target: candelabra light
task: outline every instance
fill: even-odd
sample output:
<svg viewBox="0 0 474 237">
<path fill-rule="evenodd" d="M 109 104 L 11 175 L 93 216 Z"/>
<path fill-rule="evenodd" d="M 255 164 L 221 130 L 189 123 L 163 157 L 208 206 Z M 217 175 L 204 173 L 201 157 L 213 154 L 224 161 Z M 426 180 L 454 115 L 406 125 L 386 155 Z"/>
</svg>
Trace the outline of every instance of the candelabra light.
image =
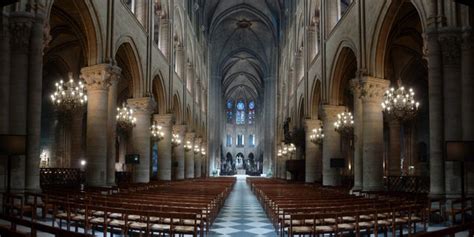
<svg viewBox="0 0 474 237">
<path fill-rule="evenodd" d="M 288 152 L 292 153 L 296 152 L 296 148 L 294 144 L 292 143 L 290 143 L 288 148 Z"/>
<path fill-rule="evenodd" d="M 322 128 L 320 127 L 321 128 L 314 129 L 312 130 L 312 134 L 310 136 L 310 141 L 316 144 L 322 144 L 323 142 L 324 136 Z"/>
<path fill-rule="evenodd" d="M 403 121 L 411 120 L 415 117 L 418 111 L 419 106 L 419 102 L 415 101 L 415 91 L 411 88 L 407 89 L 401 85 L 401 80 L 398 80 L 398 89 L 393 88 L 393 87 L 387 90 L 384 95 L 384 99 L 381 104 L 383 112 L 388 119 Z"/>
<path fill-rule="evenodd" d="M 282 154 L 282 149 L 279 149 L 277 153 L 277 156 L 280 157 L 284 154 Z"/>
<path fill-rule="evenodd" d="M 177 134 L 173 133 L 172 136 L 172 141 L 171 139 L 172 146 L 177 146 L 181 144 L 181 139 L 179 135 L 180 134 Z"/>
<path fill-rule="evenodd" d="M 201 148 L 201 155 L 203 156 L 207 155 L 206 154 L 205 148 Z"/>
<path fill-rule="evenodd" d="M 163 133 L 162 128 L 160 125 L 159 126 L 155 120 L 150 128 L 151 136 L 152 140 L 158 141 L 163 139 L 164 137 L 164 131 Z"/>
<path fill-rule="evenodd" d="M 61 80 L 55 83 L 56 91 L 51 95 L 51 99 L 57 111 L 63 113 L 70 113 L 82 108 L 87 102 L 87 98 L 86 91 L 84 84 L 79 80 L 76 82 L 73 78 L 72 73 L 69 73 L 69 81 L 65 82 Z"/>
<path fill-rule="evenodd" d="M 337 115 L 337 120 L 334 124 L 336 132 L 340 133 L 342 135 L 348 135 L 348 136 L 352 135 L 354 122 L 352 114 L 349 112 L 342 112 Z"/>
<path fill-rule="evenodd" d="M 136 117 L 132 114 L 134 113 L 133 109 L 129 108 L 127 104 L 123 102 L 122 107 L 117 107 L 117 113 L 116 117 L 117 121 L 117 128 L 121 131 L 128 131 L 133 128 L 136 124 Z"/>
<path fill-rule="evenodd" d="M 191 142 L 190 141 L 186 141 L 186 144 L 184 146 L 184 150 L 187 152 L 192 150 L 193 148 L 193 146 Z"/>
<path fill-rule="evenodd" d="M 199 154 L 200 152 L 200 146 L 199 145 L 195 145 L 194 148 L 194 152 L 195 154 Z"/>
</svg>

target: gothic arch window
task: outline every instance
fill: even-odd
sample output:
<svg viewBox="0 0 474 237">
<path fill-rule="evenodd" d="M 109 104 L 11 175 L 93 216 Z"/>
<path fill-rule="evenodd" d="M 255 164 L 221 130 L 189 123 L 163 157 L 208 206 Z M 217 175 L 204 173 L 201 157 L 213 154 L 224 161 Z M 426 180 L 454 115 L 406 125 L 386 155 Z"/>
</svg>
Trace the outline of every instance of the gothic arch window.
<svg viewBox="0 0 474 237">
<path fill-rule="evenodd" d="M 251 100 L 248 105 L 249 110 L 248 111 L 248 124 L 254 124 L 255 118 L 255 102 L 252 100 Z"/>
<path fill-rule="evenodd" d="M 246 116 L 245 107 L 245 101 L 241 99 L 242 100 L 238 100 L 236 104 L 236 123 L 237 125 L 241 125 L 245 124 L 245 114 Z"/>
<path fill-rule="evenodd" d="M 226 109 L 227 123 L 232 123 L 233 121 L 233 105 L 234 107 L 233 101 L 229 99 L 226 104 Z"/>
</svg>

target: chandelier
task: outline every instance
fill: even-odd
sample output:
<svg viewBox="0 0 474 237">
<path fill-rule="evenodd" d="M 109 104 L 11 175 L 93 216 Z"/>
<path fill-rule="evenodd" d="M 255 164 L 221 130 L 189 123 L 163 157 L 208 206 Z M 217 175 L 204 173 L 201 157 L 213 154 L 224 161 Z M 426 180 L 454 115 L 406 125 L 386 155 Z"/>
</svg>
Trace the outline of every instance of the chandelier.
<svg viewBox="0 0 474 237">
<path fill-rule="evenodd" d="M 277 153 L 277 156 L 280 157 L 284 154 L 282 154 L 282 149 L 279 149 Z"/>
<path fill-rule="evenodd" d="M 312 134 L 310 136 L 310 141 L 316 144 L 322 144 L 324 136 L 322 128 L 320 127 L 321 128 L 314 129 L 312 130 Z"/>
<path fill-rule="evenodd" d="M 133 109 L 129 108 L 125 103 L 123 103 L 121 108 L 117 106 L 117 117 L 116 115 L 117 123 L 117 128 L 122 131 L 127 131 L 131 129 L 135 126 L 136 122 L 136 118 L 133 114 Z"/>
<path fill-rule="evenodd" d="M 206 154 L 205 148 L 201 148 L 201 155 L 203 156 L 207 155 Z"/>
<path fill-rule="evenodd" d="M 337 115 L 337 120 L 334 124 L 335 128 L 335 131 L 341 134 L 342 135 L 348 135 L 348 136 L 352 135 L 353 130 L 353 126 L 354 122 L 352 114 L 349 112 L 342 112 Z"/>
<path fill-rule="evenodd" d="M 68 113 L 73 112 L 83 107 L 83 105 L 87 102 L 87 98 L 86 91 L 84 84 L 80 80 L 76 82 L 73 78 L 72 73 L 69 73 L 69 81 L 65 82 L 61 80 L 55 83 L 56 91 L 51 95 L 51 99 L 57 111 L 63 113 Z"/>
<path fill-rule="evenodd" d="M 179 135 L 179 134 L 172 133 L 174 134 L 172 134 L 172 138 L 171 140 L 172 146 L 177 146 L 181 144 L 181 139 Z"/>
<path fill-rule="evenodd" d="M 290 143 L 288 148 L 288 152 L 291 153 L 295 153 L 296 152 L 296 148 L 294 144 L 292 143 Z"/>
<path fill-rule="evenodd" d="M 193 146 L 190 141 L 186 141 L 186 144 L 184 146 L 184 150 L 187 152 L 192 150 L 193 148 Z"/>
<path fill-rule="evenodd" d="M 407 91 L 404 86 L 401 85 L 401 80 L 397 80 L 398 88 L 399 89 L 391 88 L 385 92 L 383 101 L 381 104 L 384 113 L 388 119 L 403 121 L 410 120 L 414 118 L 418 112 L 419 104 L 414 98 L 415 94 L 414 90 L 410 87 Z"/>
<path fill-rule="evenodd" d="M 201 149 L 200 150 L 200 146 L 199 145 L 195 145 L 194 148 L 194 152 L 195 154 L 199 154 Z"/>
<path fill-rule="evenodd" d="M 164 137 L 164 131 L 163 133 L 162 128 L 160 125 L 159 126 L 155 120 L 150 128 L 151 138 L 155 141 L 159 141 L 163 139 Z"/>
</svg>

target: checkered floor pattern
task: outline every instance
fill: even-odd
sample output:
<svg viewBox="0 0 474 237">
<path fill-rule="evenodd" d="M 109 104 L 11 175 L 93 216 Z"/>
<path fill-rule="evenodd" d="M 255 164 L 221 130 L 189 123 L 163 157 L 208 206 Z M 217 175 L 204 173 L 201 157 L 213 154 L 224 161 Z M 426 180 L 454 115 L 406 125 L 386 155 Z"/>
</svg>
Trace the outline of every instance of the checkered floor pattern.
<svg viewBox="0 0 474 237">
<path fill-rule="evenodd" d="M 231 193 L 227 199 L 225 204 L 211 228 L 209 233 L 211 237 L 218 236 L 233 236 L 237 237 L 264 236 L 274 237 L 277 236 L 276 232 L 256 198 L 245 181 L 245 176 L 238 176 L 237 181 Z"/>
</svg>

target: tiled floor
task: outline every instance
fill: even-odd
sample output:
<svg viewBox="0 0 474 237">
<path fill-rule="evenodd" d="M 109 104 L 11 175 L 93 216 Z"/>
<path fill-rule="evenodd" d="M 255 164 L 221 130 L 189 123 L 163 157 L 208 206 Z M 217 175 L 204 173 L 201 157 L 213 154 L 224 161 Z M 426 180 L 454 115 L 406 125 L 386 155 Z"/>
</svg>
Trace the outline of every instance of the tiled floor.
<svg viewBox="0 0 474 237">
<path fill-rule="evenodd" d="M 209 233 L 211 237 L 218 236 L 234 236 L 238 237 L 257 236 L 277 236 L 275 230 L 266 215 L 260 204 L 257 200 L 255 196 L 251 191 L 245 180 L 245 176 L 237 176 L 237 181 L 232 192 L 227 199 L 225 204 L 211 228 Z"/>
</svg>

